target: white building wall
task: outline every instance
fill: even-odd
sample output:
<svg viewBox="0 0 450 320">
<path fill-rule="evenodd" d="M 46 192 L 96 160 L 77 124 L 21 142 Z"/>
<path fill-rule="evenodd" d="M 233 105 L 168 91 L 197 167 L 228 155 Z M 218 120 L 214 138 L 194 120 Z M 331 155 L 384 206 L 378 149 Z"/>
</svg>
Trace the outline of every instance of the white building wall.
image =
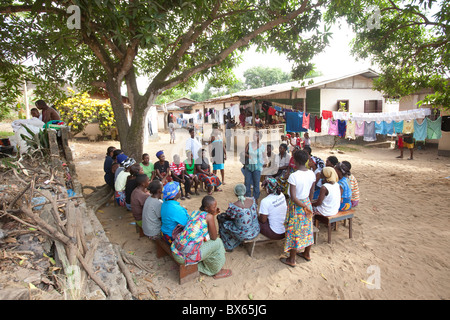
<svg viewBox="0 0 450 320">
<path fill-rule="evenodd" d="M 364 100 L 383 100 L 383 112 L 385 112 L 385 104 L 383 96 L 381 92 L 370 89 L 359 89 L 355 88 L 351 89 L 330 89 L 324 88 L 320 90 L 321 99 L 321 110 L 338 111 L 337 100 L 349 100 L 349 112 L 364 113 Z"/>
</svg>

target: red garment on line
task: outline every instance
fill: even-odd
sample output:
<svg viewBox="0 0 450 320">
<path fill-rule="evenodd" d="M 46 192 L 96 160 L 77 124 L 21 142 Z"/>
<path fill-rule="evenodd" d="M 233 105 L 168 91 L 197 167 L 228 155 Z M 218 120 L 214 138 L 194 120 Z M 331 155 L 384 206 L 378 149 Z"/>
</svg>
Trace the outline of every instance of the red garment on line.
<svg viewBox="0 0 450 320">
<path fill-rule="evenodd" d="M 322 118 L 316 116 L 315 119 L 315 128 L 314 132 L 319 133 L 321 132 L 321 128 Z"/>
<path fill-rule="evenodd" d="M 324 119 L 326 120 L 333 117 L 332 111 L 327 110 L 323 110 L 322 113 L 323 120 Z"/>
<path fill-rule="evenodd" d="M 310 123 L 310 115 L 309 113 L 306 117 L 306 112 L 304 112 L 303 115 L 302 127 L 305 129 L 309 129 Z"/>
</svg>

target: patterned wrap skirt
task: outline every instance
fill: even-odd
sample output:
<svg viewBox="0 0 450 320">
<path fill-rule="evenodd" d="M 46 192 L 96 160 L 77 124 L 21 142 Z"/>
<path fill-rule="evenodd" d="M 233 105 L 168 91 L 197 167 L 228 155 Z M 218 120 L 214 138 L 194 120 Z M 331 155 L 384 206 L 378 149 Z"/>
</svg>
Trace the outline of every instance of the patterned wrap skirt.
<svg viewBox="0 0 450 320">
<path fill-rule="evenodd" d="M 293 249 L 298 251 L 313 244 L 314 240 L 313 234 L 312 215 L 308 218 L 305 211 L 302 207 L 298 206 L 291 200 L 289 200 L 288 209 L 288 213 L 286 217 L 285 223 L 286 231 L 286 238 L 284 246 L 284 252 L 288 252 Z M 312 212 L 313 209 L 309 198 L 307 198 L 299 201 L 307 205 Z"/>
<path fill-rule="evenodd" d="M 126 206 L 125 198 L 126 196 L 124 191 L 115 191 L 115 199 L 118 205 L 124 207 Z"/>
<path fill-rule="evenodd" d="M 208 175 L 202 173 L 198 173 L 197 175 L 200 181 L 204 182 L 205 183 L 207 187 L 218 187 L 222 184 L 219 178 L 215 175 L 208 176 Z"/>
</svg>

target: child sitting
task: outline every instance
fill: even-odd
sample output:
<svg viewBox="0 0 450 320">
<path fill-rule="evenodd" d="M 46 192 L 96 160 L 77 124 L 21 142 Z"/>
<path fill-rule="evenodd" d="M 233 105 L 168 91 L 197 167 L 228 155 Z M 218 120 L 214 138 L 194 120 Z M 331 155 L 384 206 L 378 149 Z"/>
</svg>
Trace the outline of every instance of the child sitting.
<svg viewBox="0 0 450 320">
<path fill-rule="evenodd" d="M 359 186 L 357 181 L 353 174 L 350 174 L 349 176 L 350 186 L 352 191 L 352 195 L 351 200 L 352 207 L 356 207 L 358 204 L 360 199 Z M 347 165 L 347 166 L 351 171 L 351 166 L 350 162 L 346 161 L 342 161 L 343 164 Z"/>
</svg>

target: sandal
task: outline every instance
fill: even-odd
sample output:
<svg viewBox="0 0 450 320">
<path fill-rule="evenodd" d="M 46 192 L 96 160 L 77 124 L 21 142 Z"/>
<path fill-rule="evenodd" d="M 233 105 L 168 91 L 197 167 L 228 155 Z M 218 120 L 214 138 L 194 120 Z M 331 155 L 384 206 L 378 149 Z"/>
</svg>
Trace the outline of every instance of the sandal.
<svg viewBox="0 0 450 320">
<path fill-rule="evenodd" d="M 188 193 L 186 196 L 187 199 L 191 199 L 190 195 Z"/>
<path fill-rule="evenodd" d="M 214 280 L 215 279 L 219 279 L 228 277 L 232 275 L 232 271 L 229 269 L 221 269 L 217 274 L 213 275 Z"/>
<path fill-rule="evenodd" d="M 303 252 L 297 252 L 297 255 L 302 258 L 309 262 L 311 261 L 311 258 L 307 258 L 306 255 L 305 257 Z"/>
<path fill-rule="evenodd" d="M 287 258 L 280 258 L 280 260 L 282 263 L 294 268 L 296 265 L 297 264 L 292 264 L 287 261 Z"/>
</svg>

